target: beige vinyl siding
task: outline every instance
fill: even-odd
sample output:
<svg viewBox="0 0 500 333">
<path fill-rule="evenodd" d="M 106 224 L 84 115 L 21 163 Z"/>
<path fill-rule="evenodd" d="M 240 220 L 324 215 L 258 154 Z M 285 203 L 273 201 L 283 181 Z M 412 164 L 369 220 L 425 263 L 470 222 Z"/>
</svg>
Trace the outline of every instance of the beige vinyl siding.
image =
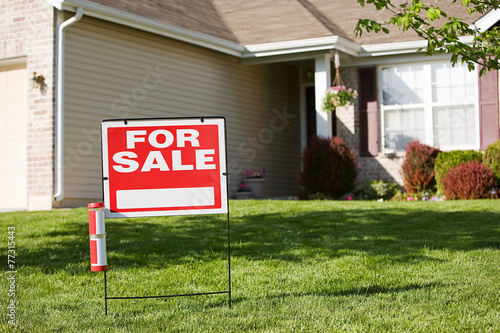
<svg viewBox="0 0 500 333">
<path fill-rule="evenodd" d="M 297 68 L 284 64 L 257 65 L 253 66 L 241 64 L 238 58 L 218 53 L 177 41 L 88 18 L 84 19 L 67 30 L 66 40 L 65 147 L 66 156 L 65 189 L 66 202 L 72 202 L 101 199 L 101 168 L 99 128 L 101 120 L 115 118 L 195 116 L 225 116 L 227 121 L 228 163 L 230 167 L 230 192 L 234 194 L 245 169 L 258 170 L 264 165 L 267 171 L 264 192 L 266 197 L 275 197 L 297 195 L 299 190 L 298 177 L 300 161 L 299 72 Z M 283 129 L 270 126 L 270 121 L 276 117 L 276 110 L 282 113 L 285 105 L 288 114 L 296 115 Z"/>
</svg>

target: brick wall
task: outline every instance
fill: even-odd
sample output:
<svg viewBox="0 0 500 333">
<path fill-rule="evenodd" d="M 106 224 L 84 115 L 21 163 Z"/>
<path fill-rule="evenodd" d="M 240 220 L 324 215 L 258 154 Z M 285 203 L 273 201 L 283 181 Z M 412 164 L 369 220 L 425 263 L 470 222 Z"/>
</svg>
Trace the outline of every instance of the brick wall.
<svg viewBox="0 0 500 333">
<path fill-rule="evenodd" d="M 54 9 L 46 0 L 3 0 L 0 5 L 0 11 L 2 18 L 0 25 L 0 60 L 16 58 L 25 58 L 29 77 L 34 72 L 44 77 L 46 85 L 41 89 L 28 89 L 28 96 L 27 125 L 28 131 L 27 143 L 28 147 L 28 209 L 48 209 L 52 208 L 53 182 L 53 130 L 54 108 L 54 50 L 55 46 L 54 19 Z"/>
<path fill-rule="evenodd" d="M 349 147 L 353 148 L 357 156 L 357 160 L 361 167 L 361 171 L 357 181 L 357 186 L 361 186 L 364 179 L 373 180 L 385 180 L 403 185 L 402 178 L 400 172 L 403 157 L 387 157 L 380 153 L 375 157 L 360 157 L 360 138 L 359 109 L 356 102 L 354 105 L 337 109 L 337 133 L 346 143 Z M 351 87 L 356 90 L 358 86 L 358 79 L 357 68 L 341 68 L 340 73 L 343 81 L 346 87 Z"/>
<path fill-rule="evenodd" d="M 336 111 L 337 121 L 337 135 L 343 139 L 348 146 L 354 149 L 359 157 L 360 144 L 359 135 L 359 112 L 356 103 L 352 105 L 343 107 L 338 107 Z M 341 67 L 340 74 L 343 82 L 346 87 L 356 89 L 358 82 L 357 68 L 350 68 L 342 69 Z"/>
</svg>

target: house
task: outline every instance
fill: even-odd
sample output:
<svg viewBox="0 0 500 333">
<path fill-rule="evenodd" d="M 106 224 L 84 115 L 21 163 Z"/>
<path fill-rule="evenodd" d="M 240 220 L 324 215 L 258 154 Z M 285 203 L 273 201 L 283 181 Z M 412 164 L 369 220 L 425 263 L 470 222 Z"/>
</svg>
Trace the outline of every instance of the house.
<svg viewBox="0 0 500 333">
<path fill-rule="evenodd" d="M 362 168 L 360 179 L 385 179 L 401 182 L 399 170 L 406 143 L 414 139 L 446 149 L 483 149 L 499 138 L 498 75 L 494 71 L 481 78 L 461 66 L 451 67 L 447 56 L 427 57 L 417 50 L 426 44 L 411 33 L 367 34 L 356 40 L 353 30 L 359 17 L 382 19 L 385 14 L 369 7 L 361 8 L 355 0 L 173 0 L 169 1 L 85 0 L 4 0 L 1 5 L 0 46 L 0 209 L 43 209 L 78 206 L 101 199 L 100 123 L 102 119 L 218 115 L 227 118 L 230 194 L 234 194 L 245 170 L 265 170 L 264 196 L 269 197 L 295 196 L 300 192 L 298 177 L 301 165 L 301 152 L 311 135 L 340 136 L 355 150 Z M 336 54 L 344 83 L 360 92 L 356 104 L 340 110 L 333 116 L 321 111 L 321 101 L 333 78 Z M 442 3 L 443 9 L 455 15 L 462 15 L 482 29 L 488 29 L 500 20 L 499 10 L 482 16 L 467 16 L 461 6 Z"/>
</svg>

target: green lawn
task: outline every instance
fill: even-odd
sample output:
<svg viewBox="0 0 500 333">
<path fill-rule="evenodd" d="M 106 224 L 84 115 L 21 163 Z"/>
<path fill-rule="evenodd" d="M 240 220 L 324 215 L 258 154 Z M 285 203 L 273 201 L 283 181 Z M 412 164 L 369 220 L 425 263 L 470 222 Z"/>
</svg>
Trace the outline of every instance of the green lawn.
<svg viewBox="0 0 500 333">
<path fill-rule="evenodd" d="M 254 201 L 231 201 L 231 222 L 232 308 L 228 306 L 228 294 L 160 299 L 108 300 L 108 316 L 104 315 L 103 273 L 90 272 L 87 209 L 44 212 L 0 213 L 0 247 L 6 273 L 7 270 L 9 227 L 15 226 L 16 326 L 8 324 L 9 281 L 5 272 L 0 284 L 1 316 L 0 331 L 41 332 L 325 332 L 500 332 L 500 200 L 428 202 Z M 226 215 L 161 218 L 111 219 L 106 221 L 108 258 L 108 296 L 141 296 L 223 291 L 228 290 Z"/>
</svg>

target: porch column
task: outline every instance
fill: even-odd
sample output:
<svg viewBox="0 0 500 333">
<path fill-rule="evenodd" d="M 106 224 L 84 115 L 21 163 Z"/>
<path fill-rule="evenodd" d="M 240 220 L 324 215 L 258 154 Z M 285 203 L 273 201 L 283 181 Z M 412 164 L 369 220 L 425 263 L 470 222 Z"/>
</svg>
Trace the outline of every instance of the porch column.
<svg viewBox="0 0 500 333">
<path fill-rule="evenodd" d="M 332 122 L 331 115 L 322 110 L 323 101 L 327 88 L 330 87 L 332 81 L 331 76 L 331 62 L 332 54 L 325 54 L 315 58 L 315 98 L 316 120 L 316 134 L 319 136 L 328 137 L 332 137 Z"/>
</svg>

